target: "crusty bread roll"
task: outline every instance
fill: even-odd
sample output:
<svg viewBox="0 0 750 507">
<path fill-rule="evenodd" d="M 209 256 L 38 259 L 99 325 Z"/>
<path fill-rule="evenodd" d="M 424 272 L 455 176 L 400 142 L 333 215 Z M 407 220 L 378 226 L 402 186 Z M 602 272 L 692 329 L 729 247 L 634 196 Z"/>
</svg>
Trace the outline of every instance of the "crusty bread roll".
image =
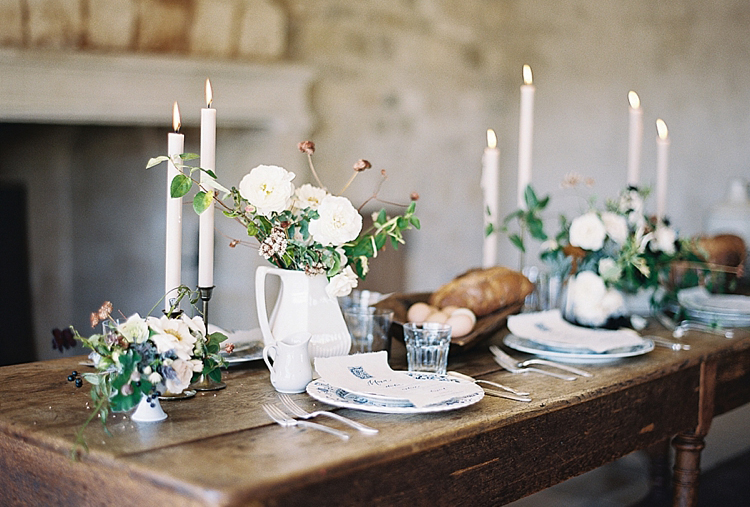
<svg viewBox="0 0 750 507">
<path fill-rule="evenodd" d="M 704 236 L 695 238 L 695 245 L 696 253 L 704 258 L 707 262 L 723 266 L 732 267 L 736 267 L 744 263 L 747 253 L 746 246 L 742 238 L 731 234 L 719 234 L 719 235 L 708 237 Z"/>
<path fill-rule="evenodd" d="M 476 269 L 468 271 L 441 287 L 430 296 L 429 303 L 440 308 L 452 305 L 471 309 L 477 317 L 489 314 L 498 309 L 522 302 L 526 296 L 533 291 L 533 284 L 519 272 L 500 266 L 486 269 Z"/>
</svg>

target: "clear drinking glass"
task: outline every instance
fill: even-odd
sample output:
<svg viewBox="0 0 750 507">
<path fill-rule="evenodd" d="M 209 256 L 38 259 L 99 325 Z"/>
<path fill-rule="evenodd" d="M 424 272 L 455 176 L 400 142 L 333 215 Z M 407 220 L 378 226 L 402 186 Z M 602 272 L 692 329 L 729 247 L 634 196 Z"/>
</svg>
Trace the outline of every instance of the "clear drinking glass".
<svg viewBox="0 0 750 507">
<path fill-rule="evenodd" d="M 391 339 L 389 332 L 394 312 L 391 310 L 365 306 L 351 306 L 342 310 L 352 340 L 351 353 L 374 352 L 385 350 L 390 357 Z"/>
<path fill-rule="evenodd" d="M 451 335 L 451 326 L 443 324 L 426 322 L 422 324 L 408 323 L 403 325 L 404 337 L 407 351 L 408 371 L 414 371 L 431 372 L 443 375 L 446 374 Z"/>
</svg>

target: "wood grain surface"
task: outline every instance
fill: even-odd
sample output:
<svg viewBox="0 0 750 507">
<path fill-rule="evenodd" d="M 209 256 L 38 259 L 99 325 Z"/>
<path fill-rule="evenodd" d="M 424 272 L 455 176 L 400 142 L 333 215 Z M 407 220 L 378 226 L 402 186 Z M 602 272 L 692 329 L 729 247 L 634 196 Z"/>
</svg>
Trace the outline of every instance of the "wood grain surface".
<svg viewBox="0 0 750 507">
<path fill-rule="evenodd" d="M 328 407 L 301 393 L 292 397 L 307 409 L 330 409 L 379 429 L 376 435 L 363 435 L 335 421 L 319 421 L 352 434 L 348 442 L 320 432 L 278 427 L 261 410 L 262 403 L 278 403 L 263 362 L 246 363 L 225 372 L 226 390 L 200 393 L 193 399 L 161 402 L 169 417 L 160 423 L 135 423 L 125 414 L 110 416 L 107 435 L 95 420 L 84 433 L 91 451 L 75 463 L 68 458 L 76 430 L 90 414 L 88 387 L 78 389 L 65 379 L 73 368 L 83 372 L 82 357 L 0 367 L 0 493 L 3 505 L 163 505 L 168 502 L 183 505 L 497 505 L 514 500 L 676 435 L 698 435 L 697 447 L 712 416 L 750 401 L 750 336 L 745 329 L 734 340 L 691 332 L 685 339 L 693 348 L 678 352 L 659 348 L 645 355 L 604 365 L 586 366 L 595 376 L 568 382 L 536 374 L 513 375 L 496 366 L 486 346 L 501 343 L 500 334 L 449 360 L 449 369 L 531 391 L 533 402 L 523 403 L 487 396 L 481 402 L 457 411 L 428 414 L 378 414 Z M 398 341 L 391 362 L 396 369 L 404 368 L 403 347 Z M 694 487 L 691 470 L 686 470 L 684 491 Z M 713 384 L 705 383 L 706 372 L 715 371 Z M 507 350 L 520 359 L 528 356 Z"/>
</svg>

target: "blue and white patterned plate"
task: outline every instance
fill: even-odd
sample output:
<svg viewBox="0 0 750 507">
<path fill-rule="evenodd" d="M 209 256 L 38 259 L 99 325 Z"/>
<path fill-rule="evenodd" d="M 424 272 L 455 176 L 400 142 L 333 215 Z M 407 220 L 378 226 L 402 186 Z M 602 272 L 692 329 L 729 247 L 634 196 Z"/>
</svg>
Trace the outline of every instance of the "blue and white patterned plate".
<svg viewBox="0 0 750 507">
<path fill-rule="evenodd" d="M 409 401 L 405 399 L 391 398 L 380 396 L 371 396 L 352 392 L 332 386 L 319 378 L 307 385 L 307 393 L 318 401 L 339 407 L 372 412 L 385 413 L 397 413 L 410 414 L 439 412 L 459 409 L 476 403 L 482 399 L 484 395 L 482 388 L 473 383 L 447 376 L 428 373 L 412 372 L 407 372 L 408 375 L 417 380 L 437 380 L 449 382 L 460 382 L 466 384 L 471 384 L 471 394 L 449 399 L 440 403 L 423 407 L 416 407 Z"/>
</svg>

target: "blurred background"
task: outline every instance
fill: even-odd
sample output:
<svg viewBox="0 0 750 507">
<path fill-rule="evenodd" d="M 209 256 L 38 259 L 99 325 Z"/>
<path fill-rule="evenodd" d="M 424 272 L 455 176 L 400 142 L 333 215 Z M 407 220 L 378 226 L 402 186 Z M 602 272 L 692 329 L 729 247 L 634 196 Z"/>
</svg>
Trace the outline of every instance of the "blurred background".
<svg viewBox="0 0 750 507">
<path fill-rule="evenodd" d="M 296 143 L 311 138 L 317 145 L 314 161 L 323 181 L 332 189 L 342 188 L 358 158 L 369 159 L 374 168 L 359 177 L 347 194 L 356 206 L 373 194 L 383 168 L 389 176 L 378 197 L 407 204 L 412 190 L 420 194 L 417 210 L 423 226 L 397 254 L 377 259 L 365 287 L 385 292 L 433 290 L 465 270 L 481 264 L 483 232 L 480 175 L 487 128 L 496 130 L 500 151 L 500 217 L 516 208 L 520 88 L 523 63 L 532 67 L 536 89 L 531 181 L 540 194 L 552 194 L 551 221 L 560 209 L 577 211 L 586 199 L 563 197 L 559 182 L 571 171 L 595 181 L 584 195 L 611 198 L 627 184 L 628 90 L 639 93 L 645 117 L 640 182 L 652 187 L 656 168 L 656 118 L 665 119 L 671 137 L 667 214 L 682 236 L 702 233 L 713 208 L 723 202 L 731 179 L 748 182 L 750 161 L 750 4 L 742 0 L 628 0 L 524 0 L 0 0 L 0 181 L 3 191 L 3 306 L 18 324 L 5 340 L 25 340 L 34 359 L 57 357 L 50 345 L 51 330 L 73 324 L 84 334 L 89 331 L 88 315 L 107 299 L 125 314 L 149 312 L 163 294 L 165 169 L 145 169 L 149 157 L 165 154 L 173 100 L 180 101 L 187 151 L 199 151 L 198 121 L 205 78 L 211 78 L 218 119 L 217 175 L 229 187 L 258 163 L 282 165 L 297 173 L 297 185 L 312 179 Z M 245 239 L 243 230 L 229 219 L 217 220 L 216 289 L 211 308 L 217 324 L 230 330 L 256 326 L 253 271 L 262 260 L 252 248 L 229 248 L 231 238 Z M 184 212 L 183 284 L 197 284 L 197 220 L 188 206 Z M 502 234 L 498 239 L 498 264 L 518 268 L 518 254 Z"/>
</svg>

